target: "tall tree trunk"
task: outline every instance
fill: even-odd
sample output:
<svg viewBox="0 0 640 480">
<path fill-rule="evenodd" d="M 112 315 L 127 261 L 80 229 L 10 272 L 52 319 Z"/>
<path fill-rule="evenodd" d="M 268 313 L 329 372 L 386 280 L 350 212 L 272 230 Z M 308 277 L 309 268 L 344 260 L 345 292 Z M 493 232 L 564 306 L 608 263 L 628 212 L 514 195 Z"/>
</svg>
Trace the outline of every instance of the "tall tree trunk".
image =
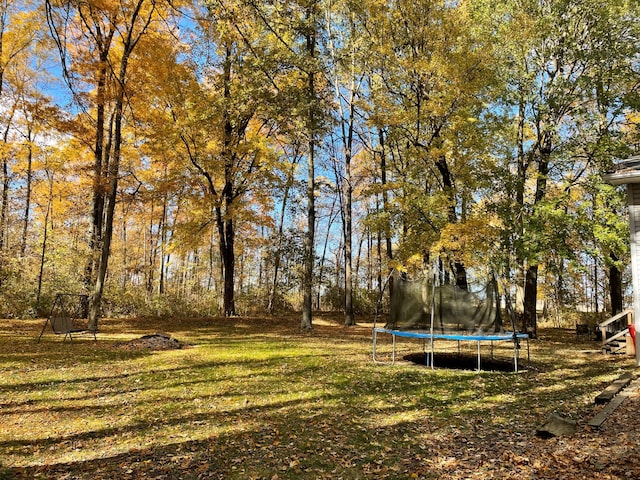
<svg viewBox="0 0 640 480">
<path fill-rule="evenodd" d="M 234 222 L 232 216 L 232 211 L 234 199 L 233 184 L 233 168 L 235 157 L 233 149 L 233 127 L 229 111 L 231 98 L 231 85 L 232 77 L 231 63 L 232 50 L 231 45 L 227 43 L 225 51 L 225 59 L 223 67 L 223 73 L 225 108 L 223 117 L 224 127 L 224 143 L 223 148 L 225 184 L 222 193 L 222 198 L 224 213 L 219 209 L 217 217 L 221 256 L 224 271 L 223 284 L 223 310 L 225 316 L 236 316 L 235 303 L 235 239 Z"/>
<path fill-rule="evenodd" d="M 315 170 L 314 166 L 315 160 L 315 143 L 314 134 L 310 132 L 312 137 L 309 141 L 307 184 L 307 231 L 304 240 L 304 263 L 303 286 L 303 308 L 301 326 L 301 330 L 308 331 L 313 328 L 312 321 L 312 297 L 314 264 L 315 258 L 314 251 L 315 229 Z M 311 85 L 314 80 L 310 80 Z"/>
<path fill-rule="evenodd" d="M 306 127 L 308 138 L 307 193 L 307 230 L 304 241 L 303 303 L 301 326 L 302 331 L 309 331 L 313 329 L 312 318 L 313 281 L 315 254 L 314 244 L 315 240 L 315 218 L 316 214 L 315 207 L 315 163 L 317 127 L 317 120 L 316 71 L 313 65 L 316 59 L 316 6 L 314 2 L 307 8 L 306 17 L 308 31 L 305 33 L 307 61 L 307 105 L 307 123 Z"/>
<path fill-rule="evenodd" d="M 104 24 L 97 24 L 95 14 L 89 6 L 75 3 L 62 6 L 50 0 L 46 0 L 45 7 L 47 22 L 51 34 L 58 48 L 61 61 L 62 72 L 64 79 L 72 93 L 76 93 L 73 78 L 68 66 L 68 58 L 67 31 L 71 28 L 86 29 L 88 35 L 95 43 L 93 47 L 98 56 L 95 89 L 95 103 L 93 107 L 96 113 L 93 172 L 92 225 L 89 243 L 90 255 L 84 268 L 84 282 L 87 290 L 91 289 L 95 281 L 95 274 L 100 258 L 102 247 L 105 195 L 106 182 L 108 178 L 105 171 L 110 148 L 105 148 L 106 114 L 108 99 L 107 81 L 110 70 L 109 56 L 116 29 L 115 24 L 109 24 L 107 29 Z M 70 26 L 70 20 L 69 11 L 64 12 L 59 19 L 55 11 L 62 7 L 76 8 L 79 19 L 79 25 Z"/>
<path fill-rule="evenodd" d="M 26 252 L 27 242 L 28 228 L 30 216 L 32 187 L 32 167 L 33 159 L 32 138 L 30 128 L 27 134 L 28 147 L 27 148 L 27 163 L 25 193 L 25 199 L 24 220 L 22 232 L 22 237 L 20 251 L 20 256 L 23 258 Z"/>
<path fill-rule="evenodd" d="M 10 181 L 9 180 L 9 169 L 8 165 L 7 148 L 2 155 L 2 194 L 0 202 L 0 253 L 4 250 L 6 241 L 7 222 Z M 4 36 L 7 25 L 8 7 L 5 3 L 5 7 L 0 10 L 0 56 L 4 55 Z M 4 81 L 5 65 L 0 68 L 0 99 L 2 99 L 4 91 Z M 6 148 L 9 129 L 13 116 L 13 110 L 2 140 Z"/>
<path fill-rule="evenodd" d="M 122 126 L 124 103 L 124 93 L 121 88 L 115 107 L 114 126 L 115 127 L 113 148 L 114 148 L 113 158 L 109 161 L 109 188 L 105 197 L 106 205 L 106 212 L 104 224 L 104 232 L 101 244 L 98 266 L 95 283 L 89 306 L 89 312 L 88 329 L 92 331 L 97 331 L 101 305 L 108 268 L 108 264 L 111 251 L 111 246 L 116 202 L 117 200 L 121 142 L 122 142 Z"/>
<path fill-rule="evenodd" d="M 325 231 L 325 236 L 323 244 L 322 253 L 320 257 L 318 271 L 317 279 L 319 284 L 322 285 L 324 278 L 324 267 L 326 262 L 327 252 L 329 248 L 330 233 L 334 221 L 338 214 L 335 210 L 336 210 L 336 201 L 335 196 L 328 217 L 328 222 Z M 320 292 L 318 289 L 317 296 L 317 300 L 316 304 L 318 309 L 320 309 Z M 339 281 L 336 285 L 340 285 Z"/>
<path fill-rule="evenodd" d="M 113 139 L 113 157 L 108 163 L 108 177 L 109 182 L 107 194 L 105 195 L 106 207 L 104 226 L 104 234 L 102 238 L 98 268 L 95 283 L 89 304 L 88 330 L 98 330 L 98 322 L 107 273 L 113 233 L 114 216 L 118 190 L 118 184 L 122 139 L 122 126 L 124 114 L 125 90 L 129 58 L 132 52 L 140 38 L 146 31 L 151 21 L 153 13 L 153 7 L 143 20 L 142 28 L 136 33 L 136 28 L 143 4 L 146 0 L 138 0 L 131 13 L 126 31 L 122 32 L 123 38 L 122 53 L 117 74 L 115 103 L 113 121 L 114 134 Z"/>
<path fill-rule="evenodd" d="M 599 313 L 599 301 L 598 297 L 600 292 L 599 291 L 598 267 L 597 259 L 594 256 L 593 281 L 592 283 L 594 292 L 592 296 L 593 300 L 593 308 L 595 313 Z"/>
<path fill-rule="evenodd" d="M 355 325 L 353 302 L 353 276 L 352 269 L 353 255 L 352 251 L 353 239 L 352 202 L 353 191 L 351 173 L 351 164 L 353 133 L 353 105 L 350 108 L 350 117 L 345 155 L 345 178 L 343 183 L 344 197 L 344 241 L 345 245 L 344 249 L 345 253 L 345 317 L 344 321 L 346 327 Z"/>
<path fill-rule="evenodd" d="M 148 264 L 146 269 L 147 273 L 146 285 L 146 289 L 149 294 L 153 294 L 155 280 L 156 262 L 158 247 L 157 235 L 154 232 L 154 219 L 153 221 L 155 206 L 155 198 L 151 197 L 151 204 L 149 214 L 150 221 L 148 227 L 148 235 L 149 239 L 147 243 L 149 245 Z"/>
<path fill-rule="evenodd" d="M 524 100 L 519 100 L 519 107 L 517 133 L 517 172 L 515 192 L 515 208 L 518 210 L 515 216 L 514 223 L 516 234 L 516 254 L 515 293 L 515 309 L 522 322 L 524 313 L 525 267 L 525 256 L 524 247 L 521 240 L 524 235 L 524 214 L 525 210 L 524 199 L 524 195 L 528 165 L 524 150 L 525 134 L 525 104 Z M 525 95 L 521 90 L 520 95 Z"/>
<path fill-rule="evenodd" d="M 105 104 L 99 103 L 96 109 L 97 113 L 96 132 L 96 142 L 94 152 L 94 177 L 92 209 L 92 231 L 90 239 L 90 251 L 95 252 L 99 251 L 102 240 L 103 229 L 104 197 L 104 189 L 102 185 L 104 152 L 103 148 L 105 123 L 104 118 Z M 85 273 L 85 281 L 87 285 L 91 285 L 97 263 L 96 257 L 92 256 L 89 260 Z M 98 84 L 98 99 L 104 98 L 104 93 L 99 91 L 102 85 Z"/>
<path fill-rule="evenodd" d="M 619 313 L 623 310 L 623 299 L 622 278 L 622 274 L 618 267 L 617 267 L 619 259 L 615 253 L 616 252 L 610 252 L 609 257 L 610 255 L 611 264 L 609 268 L 609 285 L 611 308 L 611 315 L 613 316 Z"/>
<path fill-rule="evenodd" d="M 380 128 L 378 128 L 378 136 L 380 144 L 380 166 L 381 174 L 382 194 L 383 210 L 387 215 L 389 211 L 389 197 L 386 186 L 387 184 L 387 169 L 386 146 L 384 131 Z M 386 258 L 389 265 L 393 260 L 393 255 L 390 219 L 384 223 L 384 234 Z M 388 275 L 388 285 L 389 295 L 389 299 L 393 296 L 393 276 Z M 384 287 L 384 281 L 382 281 L 381 274 L 378 282 L 379 284 L 380 294 L 382 294 L 382 290 Z M 378 245 L 381 243 L 378 239 Z M 379 268 L 382 269 L 382 263 Z"/>
<path fill-rule="evenodd" d="M 7 221 L 8 215 L 9 191 L 10 185 L 8 161 L 6 154 L 2 154 L 2 193 L 0 207 L 0 252 L 4 251 L 6 244 Z"/>
<path fill-rule="evenodd" d="M 353 157 L 355 111 L 356 81 L 356 71 L 355 58 L 351 57 L 351 66 L 348 105 L 348 115 L 346 119 L 343 113 L 342 102 L 340 98 L 340 90 L 336 79 L 336 95 L 341 111 L 341 122 L 344 157 L 343 206 L 344 210 L 343 223 L 345 262 L 345 315 L 344 322 L 346 327 L 355 325 L 353 298 L 353 184 L 351 172 L 351 165 Z M 351 22 L 351 35 L 355 35 L 355 27 Z"/>
<path fill-rule="evenodd" d="M 228 317 L 236 315 L 234 290 L 235 274 L 235 252 L 234 245 L 235 237 L 233 220 L 230 217 L 219 224 L 223 226 L 219 231 L 220 235 L 224 236 L 224 242 L 221 242 L 221 258 L 224 266 L 223 289 L 223 305 L 224 315 Z"/>
<path fill-rule="evenodd" d="M 125 290 L 129 281 L 128 268 L 128 252 L 127 243 L 128 239 L 127 218 L 127 214 L 124 203 L 122 205 L 122 230 L 121 234 L 122 250 L 121 267 L 122 271 L 120 284 L 122 289 Z"/>
<path fill-rule="evenodd" d="M 525 277 L 524 308 L 522 319 L 523 329 L 535 337 L 537 334 L 537 308 L 538 272 L 538 266 L 536 262 L 527 266 Z M 534 209 L 541 204 L 546 195 L 547 185 L 547 178 L 549 171 L 549 166 L 552 149 L 552 138 L 550 132 L 544 132 L 541 137 L 536 182 L 536 189 L 534 197 Z"/>
<path fill-rule="evenodd" d="M 48 227 L 50 214 L 53 201 L 53 182 L 54 178 L 53 173 L 46 171 L 49 183 L 48 197 L 45 212 L 45 217 L 43 223 L 43 239 L 41 248 L 40 263 L 38 278 L 38 283 L 36 301 L 36 311 L 39 311 L 44 273 L 44 267 L 46 258 L 46 254 L 48 237 Z"/>
<path fill-rule="evenodd" d="M 268 311 L 271 315 L 274 312 L 276 300 L 278 293 L 278 283 L 282 254 L 281 250 L 284 236 L 284 222 L 289 196 L 291 185 L 293 184 L 295 172 L 298 161 L 297 148 L 293 155 L 293 160 L 287 181 L 284 189 L 280 212 L 276 242 L 276 248 L 274 254 L 274 270 L 268 304 Z"/>
<path fill-rule="evenodd" d="M 105 190 L 104 181 L 107 173 L 104 169 L 108 168 L 112 133 L 110 121 L 109 125 L 108 142 L 109 147 L 105 148 L 105 133 L 107 129 L 107 83 L 109 51 L 115 30 L 113 29 L 105 36 L 98 35 L 96 39 L 99 51 L 99 64 L 96 87 L 96 133 L 94 146 L 93 173 L 92 222 L 92 228 L 89 243 L 90 256 L 85 267 L 84 278 L 85 286 L 89 289 L 94 284 L 96 271 L 98 267 L 104 232 L 103 228 L 105 199 Z"/>
<path fill-rule="evenodd" d="M 356 242 L 358 246 L 356 255 L 355 259 L 354 276 L 354 284 L 356 287 L 362 284 L 361 279 L 362 278 L 361 269 L 363 249 L 363 245 L 365 241 L 370 234 L 368 228 L 364 228 L 366 229 L 361 234 L 358 241 Z"/>
<path fill-rule="evenodd" d="M 159 238 L 160 264 L 159 268 L 158 295 L 162 296 L 165 292 L 165 267 L 167 259 L 165 250 L 167 235 L 167 218 L 168 198 L 168 194 L 165 192 L 163 196 L 163 201 L 161 217 L 158 227 L 159 233 Z"/>
<path fill-rule="evenodd" d="M 9 162 L 8 155 L 9 151 L 8 144 L 12 121 L 15 113 L 15 103 L 11 110 L 3 135 L 2 140 L 5 150 L 2 155 L 2 194 L 0 206 L 0 252 L 6 249 L 8 241 L 7 240 L 8 229 L 9 199 L 10 181 Z M 2 85 L 1 80 L 0 82 L 0 88 Z"/>
<path fill-rule="evenodd" d="M 449 202 L 448 209 L 448 219 L 450 223 L 457 223 L 458 220 L 455 205 L 455 194 L 452 176 L 445 156 L 440 156 L 435 164 L 440 174 L 445 194 Z M 459 259 L 455 258 L 453 262 L 453 267 L 455 278 L 455 285 L 464 290 L 468 290 L 467 276 L 465 267 Z"/>
<path fill-rule="evenodd" d="M 529 333 L 535 337 L 537 329 L 537 291 L 538 269 L 538 265 L 532 265 L 527 268 L 525 276 L 524 301 L 523 322 L 523 330 L 527 333 Z"/>
</svg>

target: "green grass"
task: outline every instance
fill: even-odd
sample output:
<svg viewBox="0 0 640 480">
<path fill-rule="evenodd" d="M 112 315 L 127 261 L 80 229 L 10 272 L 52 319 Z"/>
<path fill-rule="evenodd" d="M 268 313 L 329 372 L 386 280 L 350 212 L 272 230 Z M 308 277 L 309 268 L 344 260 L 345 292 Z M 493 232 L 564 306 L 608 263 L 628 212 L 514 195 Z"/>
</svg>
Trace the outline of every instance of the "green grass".
<svg viewBox="0 0 640 480">
<path fill-rule="evenodd" d="M 35 342 L 44 321 L 0 321 L 0 478 L 184 478 L 440 478 L 479 445 L 512 445 L 532 436 L 537 426 L 553 411 L 584 422 L 594 410 L 593 397 L 612 380 L 635 365 L 630 357 L 593 354 L 599 345 L 577 340 L 569 332 L 547 330 L 531 344 L 532 367 L 519 373 L 432 369 L 401 362 L 393 366 L 372 363 L 370 325 L 347 329 L 325 318 L 311 335 L 300 334 L 296 319 L 174 320 L 103 320 L 98 343 L 86 336 L 71 344 L 47 331 L 40 344 Z M 114 348 L 115 343 L 163 330 L 193 347 L 167 351 L 131 351 Z M 496 346 L 496 355 L 509 358 L 511 346 Z M 417 344 L 405 343 L 398 346 L 407 353 L 421 350 Z M 455 453 L 467 443 L 464 454 Z M 388 352 L 388 345 L 380 346 L 382 353 Z"/>
</svg>

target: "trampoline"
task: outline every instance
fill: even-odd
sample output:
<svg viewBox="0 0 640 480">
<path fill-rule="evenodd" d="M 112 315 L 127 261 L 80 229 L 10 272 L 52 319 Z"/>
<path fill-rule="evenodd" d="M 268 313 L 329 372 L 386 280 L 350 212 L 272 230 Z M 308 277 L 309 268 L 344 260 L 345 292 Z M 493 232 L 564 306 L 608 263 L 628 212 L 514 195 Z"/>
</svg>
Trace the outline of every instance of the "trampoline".
<svg viewBox="0 0 640 480">
<path fill-rule="evenodd" d="M 373 327 L 373 360 L 378 363 L 388 363 L 379 360 L 377 354 L 377 340 L 378 334 L 387 334 L 391 335 L 392 341 L 391 364 L 395 364 L 396 350 L 396 337 L 423 339 L 423 351 L 425 355 L 427 365 L 434 369 L 434 341 L 437 340 L 477 342 L 477 371 L 481 371 L 481 342 L 490 342 L 493 349 L 493 342 L 500 341 L 506 341 L 513 342 L 513 356 L 514 372 L 518 371 L 518 365 L 520 346 L 520 340 L 525 340 L 527 347 L 527 365 L 530 361 L 529 342 L 529 335 L 522 333 L 505 332 L 501 333 L 478 335 L 464 334 L 450 334 L 434 333 L 423 331 L 414 331 L 396 330 L 380 327 Z M 426 344 L 428 340 L 429 348 L 427 351 Z"/>
<path fill-rule="evenodd" d="M 494 275 L 483 287 L 474 291 L 460 288 L 454 285 L 437 285 L 435 276 L 431 278 L 427 277 L 417 280 L 409 280 L 398 275 L 394 279 L 394 288 L 391 297 L 389 319 L 384 327 L 378 327 L 376 317 L 373 327 L 373 360 L 378 363 L 389 363 L 380 361 L 377 350 L 379 334 L 390 334 L 392 343 L 391 364 L 396 362 L 396 338 L 421 339 L 427 366 L 434 367 L 434 344 L 436 340 L 458 341 L 458 352 L 462 342 L 477 342 L 477 370 L 481 370 L 481 343 L 490 341 L 492 357 L 494 342 L 513 342 L 513 368 L 517 373 L 521 341 L 526 341 L 527 349 L 527 364 L 530 365 L 529 344 L 529 334 L 514 331 L 505 331 L 503 327 L 497 280 Z M 512 315 L 512 325 L 516 325 Z"/>
</svg>

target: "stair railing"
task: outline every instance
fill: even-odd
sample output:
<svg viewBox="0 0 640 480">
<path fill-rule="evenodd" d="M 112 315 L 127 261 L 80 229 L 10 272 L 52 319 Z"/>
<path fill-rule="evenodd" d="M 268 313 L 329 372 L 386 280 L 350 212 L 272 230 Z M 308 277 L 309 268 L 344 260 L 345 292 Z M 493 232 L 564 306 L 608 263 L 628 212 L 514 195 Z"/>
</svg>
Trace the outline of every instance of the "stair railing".
<svg viewBox="0 0 640 480">
<path fill-rule="evenodd" d="M 633 324 L 633 315 L 634 311 L 632 309 L 628 309 L 621 312 L 607 320 L 599 324 L 598 327 L 601 333 L 602 345 L 603 350 L 606 349 L 607 345 L 611 343 L 619 340 L 625 336 L 629 331 L 629 325 Z"/>
</svg>

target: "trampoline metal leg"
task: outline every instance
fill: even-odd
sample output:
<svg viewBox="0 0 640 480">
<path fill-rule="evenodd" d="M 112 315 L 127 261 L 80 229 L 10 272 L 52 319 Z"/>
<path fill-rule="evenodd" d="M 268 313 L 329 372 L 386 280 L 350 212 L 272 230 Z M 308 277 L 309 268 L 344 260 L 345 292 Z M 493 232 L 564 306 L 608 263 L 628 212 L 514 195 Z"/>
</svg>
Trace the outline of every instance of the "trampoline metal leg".
<svg viewBox="0 0 640 480">
<path fill-rule="evenodd" d="M 375 329 L 373 331 L 373 361 L 376 362 L 377 362 L 376 355 L 376 349 L 377 337 L 377 333 Z"/>
<path fill-rule="evenodd" d="M 395 364 L 395 360 L 396 342 L 396 337 L 393 333 L 392 336 L 392 360 L 391 364 L 393 365 Z"/>
<path fill-rule="evenodd" d="M 383 363 L 381 364 L 387 363 L 387 362 L 380 360 L 378 360 L 377 353 L 377 332 L 374 328 L 373 335 L 373 355 L 372 355 L 374 363 Z"/>
<path fill-rule="evenodd" d="M 433 371 L 434 368 L 434 341 L 432 336 L 430 339 L 430 366 Z"/>
<path fill-rule="evenodd" d="M 480 341 L 478 341 L 477 344 L 477 371 L 480 371 L 481 369 L 481 354 L 480 345 Z"/>
<path fill-rule="evenodd" d="M 382 360 L 378 360 L 377 355 L 377 332 L 374 328 L 372 337 L 373 341 L 373 347 L 372 358 L 375 363 L 387 364 L 389 363 Z M 391 365 L 395 365 L 396 345 L 396 336 L 391 333 L 392 339 Z"/>
</svg>

